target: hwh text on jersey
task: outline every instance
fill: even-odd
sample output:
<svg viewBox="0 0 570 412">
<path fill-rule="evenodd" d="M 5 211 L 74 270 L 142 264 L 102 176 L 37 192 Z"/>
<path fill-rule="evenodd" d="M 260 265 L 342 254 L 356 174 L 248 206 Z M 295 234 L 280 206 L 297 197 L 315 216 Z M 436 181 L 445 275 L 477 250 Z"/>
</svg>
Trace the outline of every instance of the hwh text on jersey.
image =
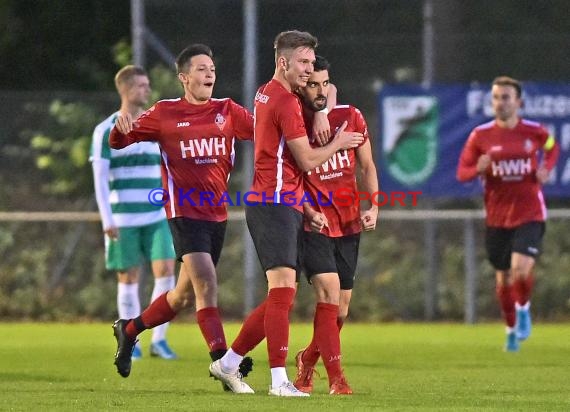
<svg viewBox="0 0 570 412">
<path fill-rule="evenodd" d="M 193 157 L 216 156 L 226 156 L 226 144 L 225 137 L 214 137 L 210 138 L 189 139 L 187 142 L 180 141 L 180 145 L 182 158 L 186 159 L 188 157 L 195 158 Z"/>
<path fill-rule="evenodd" d="M 493 161 L 491 165 L 492 167 L 492 174 L 495 176 L 520 176 L 528 174 L 531 172 L 532 168 L 531 158 L 520 158 L 518 159 L 511 159 L 505 160 Z"/>
<path fill-rule="evenodd" d="M 350 159 L 346 149 L 341 151 L 336 152 L 333 156 L 320 166 L 315 168 L 314 171 L 316 174 L 327 173 L 329 172 L 329 170 L 333 171 L 344 168 L 346 166 L 350 166 Z M 306 173 L 309 175 L 313 173 L 313 170 Z"/>
</svg>

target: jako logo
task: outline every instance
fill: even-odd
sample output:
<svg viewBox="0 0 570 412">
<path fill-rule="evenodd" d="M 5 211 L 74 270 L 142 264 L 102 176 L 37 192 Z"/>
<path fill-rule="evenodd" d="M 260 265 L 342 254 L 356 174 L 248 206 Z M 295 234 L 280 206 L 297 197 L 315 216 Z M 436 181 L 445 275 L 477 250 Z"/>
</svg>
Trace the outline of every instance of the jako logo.
<svg viewBox="0 0 570 412">
<path fill-rule="evenodd" d="M 190 122 L 178 122 L 176 127 L 178 128 L 179 127 L 188 127 L 190 126 Z"/>
</svg>

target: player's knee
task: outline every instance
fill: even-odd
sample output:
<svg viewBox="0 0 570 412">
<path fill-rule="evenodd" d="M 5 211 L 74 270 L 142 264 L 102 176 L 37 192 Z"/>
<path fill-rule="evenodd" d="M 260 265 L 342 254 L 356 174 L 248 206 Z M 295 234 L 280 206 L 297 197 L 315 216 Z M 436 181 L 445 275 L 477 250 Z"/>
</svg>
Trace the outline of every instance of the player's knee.
<svg viewBox="0 0 570 412">
<path fill-rule="evenodd" d="M 197 297 L 205 298 L 210 297 L 216 296 L 218 287 L 217 288 L 217 283 L 215 279 L 202 279 L 195 283 L 195 292 Z"/>
<path fill-rule="evenodd" d="M 518 264 L 514 264 L 512 268 L 511 269 L 511 274 L 512 280 L 524 279 L 530 272 L 531 270 L 525 265 Z"/>
<path fill-rule="evenodd" d="M 183 309 L 189 308 L 189 307 L 193 306 L 194 302 L 194 296 L 192 291 L 178 291 L 175 289 L 169 292 L 169 299 L 172 309 L 177 312 Z"/>
<path fill-rule="evenodd" d="M 318 301 L 322 303 L 325 303 L 339 305 L 340 295 L 338 291 L 339 290 L 333 290 L 325 288 L 318 290 Z"/>
</svg>

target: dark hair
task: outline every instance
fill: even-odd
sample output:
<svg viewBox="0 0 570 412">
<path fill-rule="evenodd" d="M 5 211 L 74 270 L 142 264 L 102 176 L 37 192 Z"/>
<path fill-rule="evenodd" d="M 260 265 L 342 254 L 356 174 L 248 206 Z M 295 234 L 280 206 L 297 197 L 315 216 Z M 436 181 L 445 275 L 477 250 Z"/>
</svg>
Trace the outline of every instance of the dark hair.
<svg viewBox="0 0 570 412">
<path fill-rule="evenodd" d="M 517 80 L 513 78 L 506 76 L 499 76 L 494 79 L 492 85 L 505 86 L 511 86 L 515 88 L 516 92 L 518 98 L 520 98 L 522 94 L 522 88 L 521 83 Z"/>
<path fill-rule="evenodd" d="M 322 56 L 318 55 L 315 56 L 314 71 L 318 72 L 326 70 L 329 71 L 330 69 L 330 64 L 327 59 Z"/>
<path fill-rule="evenodd" d="M 120 91 L 120 87 L 125 84 L 130 83 L 135 76 L 147 76 L 145 69 L 139 66 L 131 65 L 127 65 L 120 69 L 116 74 L 114 79 L 117 90 Z"/>
<path fill-rule="evenodd" d="M 178 56 L 176 59 L 176 68 L 178 73 L 185 72 L 188 70 L 190 63 L 191 58 L 198 55 L 206 55 L 213 59 L 213 54 L 211 49 L 209 46 L 202 44 L 192 44 L 184 49 Z"/>
<path fill-rule="evenodd" d="M 276 58 L 282 55 L 286 52 L 291 51 L 299 47 L 309 48 L 314 50 L 318 45 L 318 41 L 316 37 L 307 32 L 303 32 L 296 30 L 280 32 L 276 37 L 274 42 L 275 56 Z"/>
</svg>

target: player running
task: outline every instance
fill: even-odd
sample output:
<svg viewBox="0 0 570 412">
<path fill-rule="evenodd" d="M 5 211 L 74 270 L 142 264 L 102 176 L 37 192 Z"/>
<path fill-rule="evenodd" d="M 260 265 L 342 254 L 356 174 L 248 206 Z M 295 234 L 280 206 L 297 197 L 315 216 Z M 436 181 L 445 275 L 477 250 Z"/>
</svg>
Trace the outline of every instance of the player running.
<svg viewBox="0 0 570 412">
<path fill-rule="evenodd" d="M 492 104 L 495 115 L 495 120 L 476 127 L 471 133 L 460 156 L 457 172 L 458 181 L 468 181 L 480 176 L 484 185 L 484 198 L 486 214 L 486 248 L 489 260 L 495 269 L 496 291 L 506 325 L 507 338 L 505 348 L 509 352 L 519 351 L 519 341 L 527 339 L 531 331 L 530 299 L 534 280 L 533 272 L 536 260 L 540 254 L 542 239 L 545 231 L 546 207 L 541 187 L 548 179 L 559 155 L 559 148 L 555 140 L 545 128 L 536 122 L 520 118 L 518 114 L 522 101 L 522 89 L 519 81 L 502 75 L 494 80 L 492 86 Z M 539 161 L 541 152 L 543 156 Z"/>
</svg>

